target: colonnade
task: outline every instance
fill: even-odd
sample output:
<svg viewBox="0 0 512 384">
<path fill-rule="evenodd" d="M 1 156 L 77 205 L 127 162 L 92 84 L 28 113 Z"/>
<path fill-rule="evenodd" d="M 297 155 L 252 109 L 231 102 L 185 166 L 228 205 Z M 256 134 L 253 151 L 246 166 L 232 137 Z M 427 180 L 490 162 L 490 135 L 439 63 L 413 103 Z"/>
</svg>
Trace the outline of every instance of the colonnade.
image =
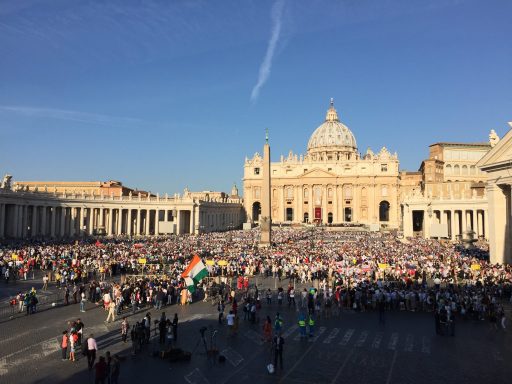
<svg viewBox="0 0 512 384">
<path fill-rule="evenodd" d="M 116 236 L 120 235 L 147 236 L 173 233 L 180 234 L 207 232 L 231 229 L 240 227 L 243 220 L 242 207 L 239 203 L 205 202 L 192 199 L 178 199 L 164 204 L 161 200 L 144 204 L 136 200 L 121 198 L 116 201 L 79 199 L 73 198 L 64 199 L 39 195 L 35 193 L 1 192 L 0 197 L 0 238 L 65 238 L 96 235 Z"/>
<path fill-rule="evenodd" d="M 405 236 L 412 236 L 420 234 L 425 238 L 436 237 L 444 237 L 453 240 L 460 240 L 466 237 L 466 232 L 470 231 L 474 232 L 474 238 L 481 238 L 488 239 L 489 235 L 489 220 L 487 204 L 477 204 L 480 206 L 464 206 L 447 209 L 434 207 L 423 204 L 419 205 L 405 204 L 403 215 L 403 231 Z"/>
</svg>

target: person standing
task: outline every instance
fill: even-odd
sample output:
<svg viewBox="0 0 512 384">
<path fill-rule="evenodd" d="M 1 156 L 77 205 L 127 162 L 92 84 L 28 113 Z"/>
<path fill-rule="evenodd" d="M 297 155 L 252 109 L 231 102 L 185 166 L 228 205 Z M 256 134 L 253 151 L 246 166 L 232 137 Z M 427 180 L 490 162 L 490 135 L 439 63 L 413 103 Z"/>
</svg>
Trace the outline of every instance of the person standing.
<svg viewBox="0 0 512 384">
<path fill-rule="evenodd" d="M 66 361 L 67 359 L 67 351 L 68 347 L 69 339 L 67 332 L 68 331 L 63 331 L 62 334 L 61 345 L 62 357 L 62 361 Z"/>
<path fill-rule="evenodd" d="M 81 293 L 80 308 L 80 312 L 85 312 L 86 295 L 85 292 L 83 292 Z"/>
<path fill-rule="evenodd" d="M 121 324 L 121 334 L 123 343 L 126 343 L 127 339 L 127 336 L 129 328 L 129 324 L 126 318 L 127 317 L 123 317 L 123 320 Z"/>
<path fill-rule="evenodd" d="M 89 370 L 92 370 L 94 363 L 96 359 L 97 348 L 97 344 L 93 334 L 91 334 L 87 340 L 87 354 L 88 364 Z"/>
<path fill-rule="evenodd" d="M 97 364 L 96 362 L 95 369 L 95 384 L 105 384 L 105 380 L 107 377 L 107 365 L 105 359 L 106 358 L 102 356 L 101 355 Z"/>
<path fill-rule="evenodd" d="M 305 315 L 302 311 L 299 315 L 298 324 L 299 325 L 300 337 L 301 339 L 306 338 L 306 322 Z"/>
<path fill-rule="evenodd" d="M 84 327 L 84 324 L 79 317 L 76 322 L 75 327 L 78 337 L 78 343 L 81 347 L 82 343 Z"/>
<path fill-rule="evenodd" d="M 68 286 L 66 284 L 65 289 L 65 304 L 66 306 L 69 305 L 69 301 L 70 291 Z"/>
<path fill-rule="evenodd" d="M 278 361 L 281 369 L 283 369 L 283 353 L 284 339 L 281 335 L 280 333 L 273 337 L 273 342 L 274 362 L 274 366 L 276 370 L 278 366 Z"/>
<path fill-rule="evenodd" d="M 158 323 L 159 331 L 159 341 L 161 345 L 164 345 L 166 341 L 167 325 L 167 320 L 164 312 L 163 311 L 160 319 Z"/>
<path fill-rule="evenodd" d="M 263 338 L 265 342 L 270 342 L 272 339 L 272 322 L 270 316 L 267 316 L 266 320 L 263 326 Z"/>
<path fill-rule="evenodd" d="M 310 316 L 309 319 L 308 323 L 309 327 L 309 336 L 312 337 L 314 336 L 314 332 L 315 322 L 312 316 Z"/>
<path fill-rule="evenodd" d="M 43 278 L 43 285 L 42 289 L 43 291 L 47 291 L 48 287 L 48 284 L 49 278 L 47 273 Z"/>
<path fill-rule="evenodd" d="M 69 353 L 69 360 L 74 362 L 75 360 L 75 350 L 78 339 L 78 335 L 77 335 L 76 331 L 72 333 L 69 339 L 69 344 L 70 348 Z"/>
<path fill-rule="evenodd" d="M 112 362 L 111 371 L 110 384 L 118 384 L 119 374 L 120 376 L 120 360 L 118 356 L 119 355 L 114 355 Z"/>
<path fill-rule="evenodd" d="M 112 318 L 112 321 L 115 322 L 115 313 L 116 305 L 114 301 L 110 301 L 108 305 L 108 314 L 107 318 L 105 322 L 109 323 L 110 322 L 110 318 Z"/>
<path fill-rule="evenodd" d="M 234 322 L 235 316 L 232 310 L 231 309 L 226 317 L 228 328 L 230 330 L 229 334 L 230 336 L 234 335 Z"/>
<path fill-rule="evenodd" d="M 175 343 L 177 342 L 177 338 L 178 320 L 178 316 L 176 312 L 172 321 L 172 325 L 173 337 Z"/>
</svg>

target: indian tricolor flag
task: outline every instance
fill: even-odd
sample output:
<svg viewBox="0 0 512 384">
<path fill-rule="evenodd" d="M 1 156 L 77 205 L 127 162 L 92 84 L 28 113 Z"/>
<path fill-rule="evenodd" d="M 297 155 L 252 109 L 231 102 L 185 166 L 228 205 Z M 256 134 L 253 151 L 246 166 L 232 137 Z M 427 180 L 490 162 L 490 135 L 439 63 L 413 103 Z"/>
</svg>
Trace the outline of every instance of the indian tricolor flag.
<svg viewBox="0 0 512 384">
<path fill-rule="evenodd" d="M 190 292 L 194 292 L 196 284 L 209 274 L 205 266 L 199 256 L 194 255 L 192 260 L 190 264 L 187 268 L 181 275 L 184 279 Z"/>
</svg>

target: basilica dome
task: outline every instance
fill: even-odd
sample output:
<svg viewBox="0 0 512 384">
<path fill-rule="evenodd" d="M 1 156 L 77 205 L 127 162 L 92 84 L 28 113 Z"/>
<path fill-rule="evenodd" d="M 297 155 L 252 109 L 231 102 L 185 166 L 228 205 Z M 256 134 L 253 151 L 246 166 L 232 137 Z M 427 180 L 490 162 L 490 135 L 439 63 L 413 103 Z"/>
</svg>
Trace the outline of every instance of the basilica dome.
<svg viewBox="0 0 512 384">
<path fill-rule="evenodd" d="M 337 151 L 344 152 L 357 152 L 357 146 L 355 138 L 349 128 L 340 122 L 337 112 L 334 107 L 333 99 L 331 99 L 330 107 L 327 112 L 325 121 L 314 131 L 309 140 L 307 148 L 308 153 Z"/>
</svg>

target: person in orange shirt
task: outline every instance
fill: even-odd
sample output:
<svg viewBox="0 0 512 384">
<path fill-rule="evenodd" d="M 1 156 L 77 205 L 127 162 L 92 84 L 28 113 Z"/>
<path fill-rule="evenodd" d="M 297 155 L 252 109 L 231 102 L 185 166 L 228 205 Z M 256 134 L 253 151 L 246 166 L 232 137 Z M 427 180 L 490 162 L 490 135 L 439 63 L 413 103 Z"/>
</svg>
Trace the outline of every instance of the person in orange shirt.
<svg viewBox="0 0 512 384">
<path fill-rule="evenodd" d="M 62 360 L 65 361 L 67 360 L 67 351 L 69 339 L 67 332 L 68 331 L 63 331 L 62 334 L 61 346 L 62 354 Z"/>
</svg>

